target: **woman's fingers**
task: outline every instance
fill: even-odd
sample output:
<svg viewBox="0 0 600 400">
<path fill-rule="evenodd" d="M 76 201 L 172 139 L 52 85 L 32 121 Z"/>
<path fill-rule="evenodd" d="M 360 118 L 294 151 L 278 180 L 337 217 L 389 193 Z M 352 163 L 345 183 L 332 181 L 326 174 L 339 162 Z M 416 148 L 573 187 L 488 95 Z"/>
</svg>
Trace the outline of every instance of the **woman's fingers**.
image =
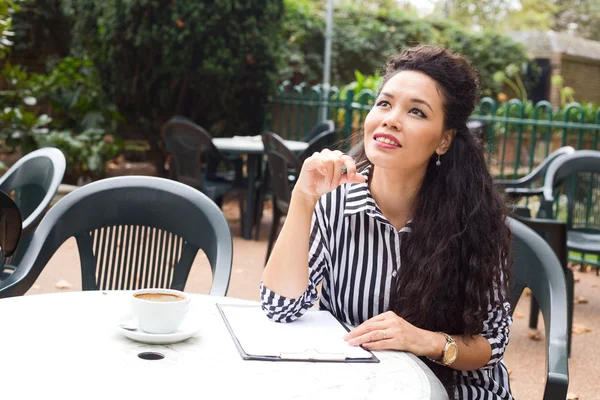
<svg viewBox="0 0 600 400">
<path fill-rule="evenodd" d="M 394 344 L 392 340 L 388 338 L 388 339 L 369 342 L 362 344 L 362 347 L 368 350 L 386 350 L 393 349 L 395 350 Z"/>
<path fill-rule="evenodd" d="M 342 171 L 344 164 L 344 160 L 339 157 L 335 159 L 334 164 L 334 172 L 331 187 L 333 189 L 337 188 L 340 184 L 343 174 L 342 176 Z"/>
<path fill-rule="evenodd" d="M 383 320 L 375 321 L 369 320 L 364 322 L 360 325 L 349 332 L 344 336 L 344 339 L 349 342 L 361 336 L 373 331 L 384 329 L 390 327 L 390 322 Z"/>
<path fill-rule="evenodd" d="M 356 336 L 350 339 L 346 339 L 348 344 L 352 346 L 358 346 L 363 345 L 367 343 L 391 339 L 392 330 L 390 325 L 385 323 L 380 323 L 372 326 L 367 330 L 362 331 Z"/>
<path fill-rule="evenodd" d="M 346 168 L 346 172 L 347 178 L 351 180 L 355 178 L 356 172 L 356 165 L 353 159 L 349 156 L 345 154 L 341 156 L 342 161 L 343 160 L 345 168 Z"/>
<path fill-rule="evenodd" d="M 308 172 L 314 171 L 318 171 L 321 175 L 326 176 L 328 175 L 328 169 L 324 159 L 320 155 L 319 153 L 314 153 L 311 157 L 307 158 L 302 168 Z"/>
<path fill-rule="evenodd" d="M 324 194 L 336 188 L 340 185 L 346 183 L 365 183 L 365 177 L 357 172 L 356 165 L 353 159 L 349 156 L 337 150 L 333 151 L 326 149 L 320 152 L 316 152 L 305 161 L 300 175 L 304 176 L 302 172 L 308 173 L 305 179 L 300 178 L 297 184 L 299 189 L 319 196 Z M 344 168 L 348 171 L 344 174 Z M 314 174 L 318 171 L 317 175 Z"/>
<path fill-rule="evenodd" d="M 352 177 L 350 174 L 346 173 L 344 174 L 343 174 L 341 179 L 340 184 L 351 183 L 364 183 L 366 182 L 366 178 L 361 174 L 359 173 L 355 173 Z"/>
</svg>

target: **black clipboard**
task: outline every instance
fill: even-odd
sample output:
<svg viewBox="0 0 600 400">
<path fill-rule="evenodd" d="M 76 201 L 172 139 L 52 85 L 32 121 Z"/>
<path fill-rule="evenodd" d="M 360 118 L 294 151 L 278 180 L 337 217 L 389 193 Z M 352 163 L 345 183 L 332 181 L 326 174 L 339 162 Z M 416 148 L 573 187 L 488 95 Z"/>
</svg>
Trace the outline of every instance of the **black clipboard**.
<svg viewBox="0 0 600 400">
<path fill-rule="evenodd" d="M 298 352 L 290 353 L 282 352 L 277 355 L 271 355 L 249 354 L 245 351 L 241 344 L 225 314 L 223 308 L 227 307 L 248 308 L 258 308 L 261 306 L 250 305 L 216 304 L 218 310 L 221 315 L 226 326 L 241 356 L 245 360 L 277 361 L 304 362 L 317 362 L 352 363 L 379 363 L 380 361 L 370 350 L 362 349 L 371 355 L 367 358 L 352 358 L 346 357 L 344 353 L 323 353 L 313 349 L 308 349 L 303 352 Z M 346 331 L 350 330 L 346 325 L 332 315 Z"/>
</svg>

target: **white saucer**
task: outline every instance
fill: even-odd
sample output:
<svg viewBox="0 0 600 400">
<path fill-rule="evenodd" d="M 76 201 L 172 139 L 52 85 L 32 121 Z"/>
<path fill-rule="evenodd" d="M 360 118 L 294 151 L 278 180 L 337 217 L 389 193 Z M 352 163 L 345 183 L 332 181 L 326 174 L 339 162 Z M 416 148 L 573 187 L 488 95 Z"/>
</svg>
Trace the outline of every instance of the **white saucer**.
<svg viewBox="0 0 600 400">
<path fill-rule="evenodd" d="M 189 318 L 184 321 L 177 331 L 169 334 L 152 334 L 144 332 L 137 328 L 137 322 L 130 317 L 123 320 L 117 327 L 117 328 L 123 335 L 132 340 L 143 343 L 150 344 L 171 344 L 180 342 L 190 338 L 200 331 L 201 327 L 199 321 L 195 321 Z M 134 328 L 136 328 L 136 330 L 125 329 L 123 326 Z"/>
</svg>

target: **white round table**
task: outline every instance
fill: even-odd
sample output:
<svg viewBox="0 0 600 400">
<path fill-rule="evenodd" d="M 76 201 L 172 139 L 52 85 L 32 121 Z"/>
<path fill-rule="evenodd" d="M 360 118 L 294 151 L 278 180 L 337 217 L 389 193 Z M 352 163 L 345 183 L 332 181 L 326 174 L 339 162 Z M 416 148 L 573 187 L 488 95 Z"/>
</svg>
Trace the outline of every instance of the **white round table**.
<svg viewBox="0 0 600 400">
<path fill-rule="evenodd" d="M 235 137 L 221 138 L 213 138 L 212 141 L 215 146 L 221 151 L 229 153 L 244 154 L 263 154 L 265 151 L 261 136 L 233 136 Z M 288 147 L 293 153 L 300 153 L 308 148 L 308 143 L 306 142 L 290 140 L 285 140 L 286 147 Z"/>
<path fill-rule="evenodd" d="M 247 361 L 242 359 L 214 303 L 257 304 L 244 300 L 204 295 L 192 295 L 192 307 L 187 318 L 196 318 L 202 322 L 203 329 L 187 341 L 169 345 L 150 345 L 133 341 L 122 335 L 116 325 L 129 313 L 129 292 L 111 292 L 89 291 L 25 296 L 0 300 L 0 370 L 2 374 L 2 399 L 32 399 L 49 398 L 72 399 L 199 399 L 211 398 L 226 399 L 416 399 L 447 399 L 446 393 L 430 370 L 417 357 L 401 352 L 376 352 L 381 363 L 331 363 Z M 142 352 L 157 352 L 165 355 L 164 359 L 149 361 L 137 357 Z"/>
</svg>

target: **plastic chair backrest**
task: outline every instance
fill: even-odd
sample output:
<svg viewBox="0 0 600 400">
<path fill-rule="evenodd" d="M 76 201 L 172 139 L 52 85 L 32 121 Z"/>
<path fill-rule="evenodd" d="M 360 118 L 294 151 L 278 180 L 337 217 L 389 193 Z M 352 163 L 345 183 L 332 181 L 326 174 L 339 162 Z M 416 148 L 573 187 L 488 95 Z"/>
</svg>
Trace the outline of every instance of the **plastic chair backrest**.
<svg viewBox="0 0 600 400">
<path fill-rule="evenodd" d="M 232 236 L 223 214 L 216 204 L 200 191 L 179 182 L 154 177 L 128 176 L 106 179 L 94 182 L 72 192 L 59 201 L 48 213 L 33 234 L 29 250 L 12 275 L 0 284 L 0 297 L 4 297 L 24 294 L 32 285 L 56 250 L 69 238 L 74 236 L 77 242 L 82 270 L 82 286 L 84 290 L 136 289 L 151 287 L 166 287 L 183 290 L 192 264 L 199 249 L 203 250 L 209 261 L 213 275 L 211 295 L 225 295 L 229 284 L 232 259 Z"/>
<path fill-rule="evenodd" d="M 323 132 L 328 131 L 335 131 L 335 126 L 333 120 L 324 120 L 314 125 L 311 130 L 306 133 L 302 141 L 309 143 L 317 136 Z"/>
<path fill-rule="evenodd" d="M 512 218 L 508 218 L 508 223 L 512 234 L 513 272 L 510 295 L 512 305 L 511 313 L 515 311 L 515 306 L 525 287 L 530 288 L 538 303 L 544 319 L 547 345 L 547 352 L 546 356 L 548 373 L 544 395 L 544 399 L 565 399 L 568 387 L 567 308 L 567 297 L 565 276 L 560 262 L 550 246 L 540 235 L 524 224 Z"/>
<path fill-rule="evenodd" d="M 333 149 L 338 142 L 338 133 L 333 130 L 327 130 L 322 132 L 313 138 L 308 144 L 307 149 L 302 152 L 298 158 L 302 162 L 316 152 L 319 152 L 326 148 Z"/>
<path fill-rule="evenodd" d="M 22 220 L 20 212 L 15 202 L 4 192 L 0 191 L 0 243 L 1 257 L 4 258 L 10 257 L 16 250 L 20 240 L 22 232 Z"/>
<path fill-rule="evenodd" d="M 552 207 L 555 201 L 554 195 L 557 187 L 564 183 L 567 197 L 567 225 L 569 229 L 580 228 L 597 233 L 600 229 L 600 193 L 598 189 L 600 185 L 600 151 L 586 150 L 580 150 L 561 157 L 551 164 L 546 173 L 544 181 L 543 196 L 539 217 L 548 218 L 553 216 Z"/>
<path fill-rule="evenodd" d="M 497 180 L 494 182 L 498 185 L 508 188 L 524 187 L 535 182 L 535 181 L 544 177 L 550 165 L 558 158 L 575 152 L 574 148 L 570 146 L 563 146 L 550 154 L 535 168 L 527 175 L 519 179 L 507 179 Z"/>
<path fill-rule="evenodd" d="M 23 219 L 23 235 L 29 234 L 41 219 L 54 197 L 63 178 L 66 166 L 66 161 L 62 152 L 55 148 L 42 148 L 26 155 L 19 159 L 0 179 L 0 190 L 12 196 L 20 211 Z"/>
<path fill-rule="evenodd" d="M 265 132 L 262 137 L 266 155 L 267 153 L 269 171 L 271 172 L 272 186 L 275 198 L 275 206 L 280 208 L 285 214 L 289 205 L 291 198 L 291 189 L 288 177 L 290 173 L 290 169 L 294 169 L 296 176 L 301 171 L 301 163 L 294 153 L 287 148 L 283 139 L 277 134 L 270 132 Z"/>
<path fill-rule="evenodd" d="M 205 174 L 207 177 L 214 175 L 214 168 L 218 162 L 225 160 L 223 156 L 215 146 L 212 141 L 212 136 L 204 129 L 188 119 L 181 117 L 173 117 L 162 127 L 162 134 L 167 152 L 172 155 L 174 163 L 174 168 L 172 168 L 172 177 L 178 181 L 199 189 L 203 185 Z"/>
</svg>

